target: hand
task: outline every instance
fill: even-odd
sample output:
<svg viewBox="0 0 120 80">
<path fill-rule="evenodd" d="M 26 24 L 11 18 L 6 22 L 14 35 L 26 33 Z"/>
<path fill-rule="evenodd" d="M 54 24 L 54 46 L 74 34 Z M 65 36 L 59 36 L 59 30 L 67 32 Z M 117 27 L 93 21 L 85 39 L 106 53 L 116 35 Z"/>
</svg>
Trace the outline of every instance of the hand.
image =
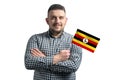
<svg viewBox="0 0 120 80">
<path fill-rule="evenodd" d="M 68 60 L 68 59 L 70 56 L 70 50 L 61 50 L 60 53 L 55 55 L 53 59 L 53 64 L 55 64 L 62 61 Z"/>
<path fill-rule="evenodd" d="M 40 57 L 46 57 L 39 49 L 35 48 L 31 49 L 31 52 L 33 56 Z"/>
<path fill-rule="evenodd" d="M 64 61 L 68 59 L 70 55 L 70 50 L 63 50 L 61 51 L 60 51 L 59 55 L 58 53 L 60 60 L 60 61 Z"/>
</svg>

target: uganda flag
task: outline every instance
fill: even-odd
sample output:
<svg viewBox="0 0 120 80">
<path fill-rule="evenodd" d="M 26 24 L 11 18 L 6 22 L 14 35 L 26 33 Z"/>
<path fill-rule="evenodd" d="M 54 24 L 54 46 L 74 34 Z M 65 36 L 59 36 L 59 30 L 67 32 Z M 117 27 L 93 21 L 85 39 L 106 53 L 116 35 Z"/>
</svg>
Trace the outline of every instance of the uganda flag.
<svg viewBox="0 0 120 80">
<path fill-rule="evenodd" d="M 100 38 L 97 37 L 90 34 L 79 29 L 78 28 L 72 40 L 72 43 L 77 45 L 78 46 L 79 46 L 93 53 L 95 50 L 97 46 L 99 41 L 100 41 Z"/>
</svg>

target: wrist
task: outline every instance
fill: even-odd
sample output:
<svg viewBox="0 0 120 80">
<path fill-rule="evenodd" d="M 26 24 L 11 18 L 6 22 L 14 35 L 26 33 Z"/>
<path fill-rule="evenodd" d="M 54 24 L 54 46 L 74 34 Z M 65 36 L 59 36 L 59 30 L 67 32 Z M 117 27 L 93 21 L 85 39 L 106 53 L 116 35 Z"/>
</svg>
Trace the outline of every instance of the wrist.
<svg viewBox="0 0 120 80">
<path fill-rule="evenodd" d="M 60 58 L 59 54 L 55 55 L 53 57 L 53 64 L 58 64 L 56 63 L 60 62 Z"/>
</svg>

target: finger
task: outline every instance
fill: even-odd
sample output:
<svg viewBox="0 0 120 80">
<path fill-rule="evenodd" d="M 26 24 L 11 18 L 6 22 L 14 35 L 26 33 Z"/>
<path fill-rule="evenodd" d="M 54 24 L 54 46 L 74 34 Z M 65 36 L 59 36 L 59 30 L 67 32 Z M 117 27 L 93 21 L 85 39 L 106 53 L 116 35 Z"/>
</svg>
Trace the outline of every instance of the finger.
<svg viewBox="0 0 120 80">
<path fill-rule="evenodd" d="M 70 50 L 66 50 L 66 52 L 70 52 Z"/>
<path fill-rule="evenodd" d="M 42 53 L 39 49 L 35 48 L 34 50 L 40 54 L 42 55 L 40 56 L 44 56 L 46 55 Z"/>
<path fill-rule="evenodd" d="M 35 48 L 33 49 L 39 53 L 42 53 L 39 49 Z"/>
<path fill-rule="evenodd" d="M 39 55 L 33 50 L 31 50 L 32 55 L 37 56 Z"/>
<path fill-rule="evenodd" d="M 70 52 L 70 50 L 61 50 L 64 52 Z"/>
<path fill-rule="evenodd" d="M 34 49 L 32 50 L 38 54 L 40 54 L 42 52 L 38 52 L 38 50 Z"/>
<path fill-rule="evenodd" d="M 70 56 L 70 53 L 67 53 L 68 56 Z"/>
<path fill-rule="evenodd" d="M 31 52 L 33 56 L 38 56 L 32 49 Z"/>
<path fill-rule="evenodd" d="M 36 50 L 32 49 L 34 50 L 31 50 L 34 55 L 39 56 L 40 56 L 40 52 L 39 54 Z"/>
<path fill-rule="evenodd" d="M 37 50 L 36 52 L 36 49 L 32 49 L 33 55 L 41 57 L 45 57 L 45 55 L 41 53 L 40 54 Z"/>
</svg>

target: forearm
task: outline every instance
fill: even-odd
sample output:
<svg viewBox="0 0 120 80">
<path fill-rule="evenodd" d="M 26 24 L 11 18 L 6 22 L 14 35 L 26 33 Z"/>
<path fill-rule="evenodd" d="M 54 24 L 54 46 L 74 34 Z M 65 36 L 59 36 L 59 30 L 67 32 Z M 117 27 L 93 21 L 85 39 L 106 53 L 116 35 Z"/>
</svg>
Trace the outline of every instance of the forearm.
<svg viewBox="0 0 120 80">
<path fill-rule="evenodd" d="M 59 62 L 57 64 L 53 64 L 50 69 L 52 70 L 50 71 L 59 72 L 63 72 L 67 73 L 76 72 L 80 65 L 82 57 L 81 52 L 80 55 L 76 55 L 76 57 L 72 58 L 69 59 L 65 61 Z"/>
<path fill-rule="evenodd" d="M 25 67 L 28 69 L 44 69 L 42 68 L 47 69 L 48 69 L 49 66 L 52 65 L 53 61 L 52 63 L 53 59 L 53 56 L 40 57 L 38 56 L 33 55 L 32 52 L 35 52 L 30 50 L 35 49 L 39 49 L 40 44 L 38 46 L 38 41 L 36 40 L 38 40 L 36 35 L 33 35 L 33 37 L 32 35 L 28 41 L 27 46 L 25 53 L 24 61 L 25 63 Z M 43 43 L 42 42 L 42 38 L 40 38 L 39 43 Z"/>
<path fill-rule="evenodd" d="M 33 70 L 38 69 L 49 69 L 49 66 L 51 66 L 53 62 L 52 63 L 53 59 L 53 56 L 49 56 L 45 57 L 41 58 L 43 57 L 35 57 L 31 55 L 28 56 L 27 54 L 25 57 L 25 67 L 28 69 L 35 69 Z"/>
<path fill-rule="evenodd" d="M 57 55 L 53 57 L 53 64 L 50 69 L 53 71 L 60 72 L 75 72 L 77 68 L 77 66 L 72 60 L 60 61 L 59 56 L 57 56 Z"/>
<path fill-rule="evenodd" d="M 50 71 L 58 72 L 62 72 L 69 73 L 74 72 L 78 69 L 79 65 L 75 63 L 76 62 L 69 60 L 65 60 L 67 61 L 60 62 L 57 64 L 52 65 L 50 69 L 52 70 Z"/>
</svg>

